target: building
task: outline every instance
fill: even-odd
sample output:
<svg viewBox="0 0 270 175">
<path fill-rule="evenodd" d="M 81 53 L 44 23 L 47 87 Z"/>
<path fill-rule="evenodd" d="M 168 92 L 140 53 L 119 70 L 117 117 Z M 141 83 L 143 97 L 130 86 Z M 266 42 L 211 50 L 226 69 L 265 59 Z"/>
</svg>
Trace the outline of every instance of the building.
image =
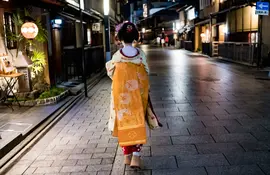
<svg viewBox="0 0 270 175">
<path fill-rule="evenodd" d="M 4 29 L 9 29 L 12 32 L 20 31 L 12 21 L 12 16 L 19 10 L 27 9 L 32 17 L 36 19 L 40 18 L 41 23 L 47 36 L 47 41 L 39 44 L 38 45 L 39 50 L 43 52 L 45 56 L 46 64 L 44 71 L 46 83 L 52 86 L 57 84 L 61 84 L 66 82 L 70 82 L 69 85 L 73 83 L 77 84 L 81 82 L 83 78 L 83 66 L 85 69 L 85 78 L 89 78 L 91 77 L 105 68 L 105 51 L 104 53 L 105 45 L 104 24 L 103 1 L 55 0 L 27 0 L 23 1 L 17 0 L 10 0 L 8 1 L 0 0 L 0 16 L 1 14 L 0 22 L 1 26 L 5 26 L 5 28 L 0 30 L 4 37 L 8 32 Z M 123 21 L 123 8 L 124 0 L 111 0 L 109 17 L 110 19 L 111 51 L 115 53 L 114 39 L 115 25 Z M 18 58 L 16 58 L 11 53 L 18 48 L 18 44 L 7 37 L 5 37 L 0 39 L 1 52 L 4 55 L 7 51 L 9 61 L 16 66 Z M 82 53 L 84 53 L 84 57 L 82 57 Z"/>
<path fill-rule="evenodd" d="M 198 17 L 198 13 L 199 9 L 198 8 L 198 3 L 195 3 L 195 2 L 188 5 L 186 5 L 176 10 L 179 14 L 179 19 L 175 24 L 178 36 L 178 39 L 180 43 L 180 48 L 184 48 L 187 50 L 194 51 L 195 49 L 194 45 L 195 39 L 195 21 Z"/>
<path fill-rule="evenodd" d="M 196 50 L 202 50 L 203 53 L 213 56 L 217 56 L 225 58 L 234 61 L 252 65 L 257 63 L 258 45 L 258 41 L 259 17 L 255 13 L 255 1 L 235 0 L 200 0 L 200 21 L 196 22 L 195 35 L 195 46 Z"/>
<path fill-rule="evenodd" d="M 191 3 L 191 1 L 185 0 L 184 1 L 178 0 L 169 1 L 163 0 L 153 0 L 149 1 L 143 0 L 145 1 L 137 1 L 132 4 L 130 4 L 132 8 L 134 6 L 136 10 L 130 12 L 131 16 L 133 20 L 138 26 L 141 31 L 145 42 L 154 41 L 157 36 L 159 36 L 164 37 L 165 35 L 169 36 L 170 40 L 170 41 L 174 42 L 174 36 L 176 32 L 176 24 L 178 24 L 179 16 L 177 9 Z M 135 14 L 136 18 L 135 19 L 133 14 Z"/>
</svg>

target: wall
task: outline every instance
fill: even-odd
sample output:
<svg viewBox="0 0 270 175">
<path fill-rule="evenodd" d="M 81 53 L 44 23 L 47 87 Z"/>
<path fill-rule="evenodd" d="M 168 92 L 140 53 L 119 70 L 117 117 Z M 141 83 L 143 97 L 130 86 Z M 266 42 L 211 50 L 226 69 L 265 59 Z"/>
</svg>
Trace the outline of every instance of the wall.
<svg viewBox="0 0 270 175">
<path fill-rule="evenodd" d="M 263 51 L 262 56 L 266 56 L 267 54 L 270 50 L 270 31 L 269 33 L 270 25 L 270 16 L 263 16 L 262 27 L 262 42 L 266 47 Z"/>
<path fill-rule="evenodd" d="M 228 26 L 228 31 L 229 33 L 242 32 L 253 31 L 257 31 L 258 29 L 258 15 L 255 15 L 255 7 L 252 7 L 252 9 L 249 5 L 248 7 L 242 8 L 228 13 L 227 16 L 226 22 Z"/>
<path fill-rule="evenodd" d="M 214 2 L 210 2 L 213 0 L 200 0 L 200 9 L 201 9 L 200 13 L 200 17 L 201 19 L 205 18 L 209 18 L 210 14 L 213 13 L 218 12 L 219 10 L 219 0 L 215 0 Z"/>
</svg>

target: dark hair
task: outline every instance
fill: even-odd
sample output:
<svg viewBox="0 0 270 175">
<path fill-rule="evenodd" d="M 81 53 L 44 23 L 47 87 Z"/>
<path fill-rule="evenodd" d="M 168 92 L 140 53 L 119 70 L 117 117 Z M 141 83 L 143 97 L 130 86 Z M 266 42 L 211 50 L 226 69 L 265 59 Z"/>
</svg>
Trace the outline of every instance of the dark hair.
<svg viewBox="0 0 270 175">
<path fill-rule="evenodd" d="M 118 37 L 120 41 L 124 41 L 126 43 L 131 43 L 135 40 L 138 40 L 139 39 L 139 35 L 138 31 L 136 27 L 133 23 L 129 22 L 125 22 L 127 23 L 124 23 L 118 33 Z"/>
</svg>

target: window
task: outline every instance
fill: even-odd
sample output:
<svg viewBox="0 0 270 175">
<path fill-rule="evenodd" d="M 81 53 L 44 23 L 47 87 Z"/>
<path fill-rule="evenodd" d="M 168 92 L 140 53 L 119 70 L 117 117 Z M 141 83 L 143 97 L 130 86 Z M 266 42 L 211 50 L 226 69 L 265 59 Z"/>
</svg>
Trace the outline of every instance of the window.
<svg viewBox="0 0 270 175">
<path fill-rule="evenodd" d="M 15 26 L 12 20 L 12 14 L 10 13 L 4 13 L 4 17 L 3 15 L 4 20 L 4 24 L 5 38 L 5 42 L 8 49 L 13 49 L 17 48 L 17 43 L 14 41 L 10 39 L 10 35 L 14 34 L 16 33 Z"/>
<path fill-rule="evenodd" d="M 213 3 L 211 2 L 215 2 L 212 0 L 200 0 L 200 9 L 202 10 L 207 7 L 211 5 Z"/>
</svg>

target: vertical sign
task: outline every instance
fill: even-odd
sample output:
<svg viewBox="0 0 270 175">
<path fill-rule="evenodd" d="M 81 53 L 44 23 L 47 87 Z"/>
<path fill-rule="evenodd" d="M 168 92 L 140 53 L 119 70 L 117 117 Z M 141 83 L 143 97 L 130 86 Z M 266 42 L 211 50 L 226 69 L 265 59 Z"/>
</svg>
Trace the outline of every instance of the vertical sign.
<svg viewBox="0 0 270 175">
<path fill-rule="evenodd" d="M 143 5 L 143 17 L 146 18 L 148 17 L 148 5 L 149 4 L 145 3 Z"/>
</svg>

